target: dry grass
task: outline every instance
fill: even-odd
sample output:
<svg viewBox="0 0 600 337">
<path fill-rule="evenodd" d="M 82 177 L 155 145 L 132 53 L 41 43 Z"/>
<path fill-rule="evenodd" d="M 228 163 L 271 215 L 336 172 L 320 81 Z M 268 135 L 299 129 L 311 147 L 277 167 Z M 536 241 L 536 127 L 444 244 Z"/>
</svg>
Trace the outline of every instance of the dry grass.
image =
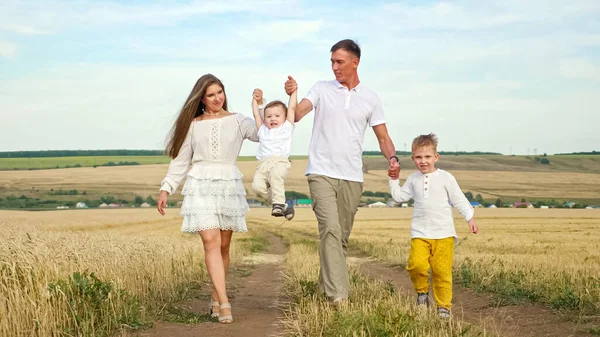
<svg viewBox="0 0 600 337">
<path fill-rule="evenodd" d="M 0 336 L 67 336 L 72 334 L 87 336 L 109 335 L 128 325 L 138 325 L 153 319 L 164 306 L 192 295 L 208 280 L 204 267 L 201 241 L 198 235 L 185 235 L 178 230 L 181 222 L 173 209 L 166 218 L 160 218 L 154 210 L 90 210 L 58 212 L 0 212 L 0 317 Z M 232 263 L 236 262 L 249 253 L 251 246 L 235 242 L 244 236 L 234 236 L 232 248 Z M 68 279 L 76 272 L 93 272 L 100 281 L 96 285 L 85 283 L 92 279 L 88 278 L 78 283 Z M 72 286 L 81 293 L 71 294 Z M 58 284 L 60 288 L 50 289 Z M 113 290 L 106 289 L 112 284 Z"/>
<path fill-rule="evenodd" d="M 492 334 L 472 327 L 457 320 L 448 321 L 439 319 L 434 313 L 415 309 L 413 297 L 408 298 L 398 294 L 392 286 L 379 280 L 369 279 L 359 273 L 355 265 L 351 269 L 351 294 L 348 302 L 338 310 L 334 310 L 323 297 L 318 294 L 316 281 L 318 276 L 319 260 L 316 245 L 304 236 L 296 234 L 292 231 L 283 232 L 279 231 L 290 244 L 290 248 L 286 258 L 285 274 L 286 278 L 285 288 L 292 302 L 283 322 L 289 335 L 296 336 L 407 336 L 421 337 L 480 336 L 492 336 Z M 272 230 L 278 228 L 275 223 L 266 226 Z"/>
<path fill-rule="evenodd" d="M 478 209 L 475 214 L 481 229 L 480 234 L 472 235 L 463 220 L 456 213 L 455 222 L 459 238 L 455 259 L 455 279 L 467 286 L 499 294 L 503 302 L 527 299 L 543 302 L 556 309 L 585 316 L 600 314 L 600 214 L 600 210 Z M 365 209 L 359 209 L 351 238 L 351 244 L 373 256 L 396 265 L 405 265 L 409 250 L 411 209 Z M 284 224 L 282 230 L 288 230 L 316 237 L 316 223 L 309 210 L 300 210 L 293 222 Z"/>
<path fill-rule="evenodd" d="M 154 209 L 140 210 L 124 209 L 47 212 L 0 211 L 0 335 L 21 336 L 57 336 L 75 331 L 83 335 L 104 335 L 118 330 L 127 324 L 140 324 L 153 319 L 163 306 L 188 296 L 207 278 L 204 270 L 201 243 L 198 237 L 181 234 L 179 228 L 181 220 L 173 208 L 166 217 L 159 217 Z M 583 316 L 598 309 L 600 269 L 600 210 L 477 209 L 481 234 L 469 235 L 466 226 L 457 216 L 456 221 L 460 242 L 456 249 L 456 280 L 468 286 L 506 295 L 508 299 L 522 297 L 544 302 L 558 309 L 580 310 Z M 336 334 L 327 330 L 327 326 L 350 326 L 360 336 L 377 336 L 376 329 L 395 329 L 392 321 L 406 320 L 407 331 L 388 330 L 405 336 L 450 336 L 448 328 L 440 329 L 439 320 L 409 315 L 413 299 L 405 299 L 392 292 L 387 284 L 366 279 L 353 270 L 353 303 L 340 314 L 330 311 L 314 292 L 316 276 L 316 221 L 311 209 L 298 209 L 296 217 L 291 223 L 272 219 L 267 208 L 250 210 L 248 221 L 254 233 L 268 230 L 285 236 L 292 244 L 287 263 L 287 287 L 292 295 L 297 297 L 297 304 L 289 314 L 287 327 L 306 336 Z M 358 211 L 351 244 L 380 259 L 397 264 L 405 264 L 408 251 L 411 209 L 362 209 Z M 78 272 L 93 272 L 104 284 L 113 283 L 114 289 L 96 314 L 109 323 L 83 329 L 85 320 L 77 320 L 67 291 L 53 292 L 48 287 Z M 259 240 L 248 240 L 248 235 L 235 235 L 232 253 L 235 262 L 265 244 Z M 135 296 L 137 302 L 132 304 L 131 296 Z"/>
<path fill-rule="evenodd" d="M 158 197 L 158 184 L 166 173 L 167 165 L 144 165 L 140 166 L 106 167 L 27 171 L 4 171 L 0 177 L 0 196 L 12 195 L 19 196 L 36 197 L 44 199 L 72 200 L 73 196 L 48 196 L 49 189 L 54 189 L 86 191 L 87 196 L 80 196 L 81 199 L 97 199 L 101 196 L 110 195 L 132 201 L 135 195 Z M 476 171 L 452 170 L 464 191 L 470 191 L 492 201 L 499 197 L 514 200 L 523 198 L 568 200 L 572 199 L 587 200 L 600 203 L 598 192 L 600 188 L 600 173 L 560 172 L 485 171 Z M 286 190 L 309 194 L 307 182 L 304 174 L 307 164 L 306 158 L 293 161 L 286 183 Z M 389 192 L 386 174 L 384 170 L 371 170 L 365 176 L 364 190 Z M 243 161 L 237 163 L 244 176 L 243 180 L 250 198 L 255 196 L 250 188 L 257 162 Z M 412 165 L 405 165 L 401 174 L 402 180 L 415 170 Z M 182 196 L 175 194 L 171 200 L 180 200 Z"/>
</svg>

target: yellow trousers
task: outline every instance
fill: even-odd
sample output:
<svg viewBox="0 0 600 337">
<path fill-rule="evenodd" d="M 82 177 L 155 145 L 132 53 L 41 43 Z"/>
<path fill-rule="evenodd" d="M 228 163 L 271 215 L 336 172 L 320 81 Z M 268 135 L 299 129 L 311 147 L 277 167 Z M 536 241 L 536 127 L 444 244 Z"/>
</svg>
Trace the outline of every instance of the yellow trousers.
<svg viewBox="0 0 600 337">
<path fill-rule="evenodd" d="M 434 297 L 438 308 L 443 308 L 450 309 L 452 297 L 452 271 L 454 244 L 454 236 L 442 239 L 431 239 L 415 238 L 411 240 L 411 248 L 408 261 L 407 270 L 417 293 L 428 293 L 430 288 L 429 279 L 429 270 L 431 270 Z"/>
</svg>

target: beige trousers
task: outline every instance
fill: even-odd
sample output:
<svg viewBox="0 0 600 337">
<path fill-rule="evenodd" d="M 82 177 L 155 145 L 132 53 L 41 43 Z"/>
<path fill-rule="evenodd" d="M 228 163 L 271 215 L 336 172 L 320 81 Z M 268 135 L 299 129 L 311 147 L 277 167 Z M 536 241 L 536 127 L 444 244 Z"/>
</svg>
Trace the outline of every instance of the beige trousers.
<svg viewBox="0 0 600 337">
<path fill-rule="evenodd" d="M 287 158 L 276 156 L 263 159 L 259 162 L 253 180 L 252 189 L 257 195 L 265 200 L 269 205 L 274 204 L 285 204 L 285 189 L 284 182 L 291 164 Z"/>
<path fill-rule="evenodd" d="M 330 300 L 341 299 L 347 299 L 349 291 L 349 278 L 346 257 L 349 238 L 362 192 L 363 183 L 332 178 L 321 175 L 308 174 L 308 180 L 313 210 L 317 218 L 320 241 L 319 252 L 320 258 L 319 291 L 325 294 Z"/>
</svg>

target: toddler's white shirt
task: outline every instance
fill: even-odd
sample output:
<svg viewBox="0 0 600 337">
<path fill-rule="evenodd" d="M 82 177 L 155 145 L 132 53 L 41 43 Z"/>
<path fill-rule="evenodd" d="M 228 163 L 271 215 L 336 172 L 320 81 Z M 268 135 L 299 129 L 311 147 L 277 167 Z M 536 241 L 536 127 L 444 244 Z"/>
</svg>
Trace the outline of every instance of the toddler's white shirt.
<svg viewBox="0 0 600 337">
<path fill-rule="evenodd" d="M 287 120 L 282 125 L 276 128 L 269 129 L 263 123 L 258 131 L 259 145 L 256 158 L 259 160 L 274 156 L 289 157 L 291 150 L 293 132 L 296 127 Z"/>
</svg>

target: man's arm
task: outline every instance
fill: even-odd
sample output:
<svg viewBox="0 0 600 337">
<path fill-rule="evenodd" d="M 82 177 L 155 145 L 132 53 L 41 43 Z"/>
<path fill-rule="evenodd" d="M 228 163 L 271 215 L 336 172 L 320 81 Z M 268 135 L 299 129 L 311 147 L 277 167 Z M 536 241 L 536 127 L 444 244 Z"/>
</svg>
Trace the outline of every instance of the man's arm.
<svg viewBox="0 0 600 337">
<path fill-rule="evenodd" d="M 385 124 L 380 124 L 372 127 L 378 140 L 380 149 L 383 154 L 389 163 L 388 175 L 393 179 L 398 179 L 400 168 L 394 145 L 388 133 L 387 128 Z"/>
<path fill-rule="evenodd" d="M 296 106 L 294 118 L 294 122 L 298 122 L 307 114 L 313 109 L 313 105 L 311 101 L 305 98 Z M 285 82 L 284 87 L 287 94 L 291 96 L 295 92 L 297 92 L 298 87 L 296 82 L 292 76 L 288 76 L 288 80 Z M 292 99 L 290 96 L 290 106 L 292 103 Z M 297 102 L 297 98 L 295 98 L 294 101 Z"/>
<path fill-rule="evenodd" d="M 295 121 L 295 114 L 297 107 L 297 90 L 290 95 L 288 106 L 287 114 L 286 118 L 288 122 L 294 125 Z"/>
<path fill-rule="evenodd" d="M 313 107 L 311 101 L 305 98 L 297 105 L 294 118 L 294 122 L 298 122 L 313 109 Z"/>
</svg>

